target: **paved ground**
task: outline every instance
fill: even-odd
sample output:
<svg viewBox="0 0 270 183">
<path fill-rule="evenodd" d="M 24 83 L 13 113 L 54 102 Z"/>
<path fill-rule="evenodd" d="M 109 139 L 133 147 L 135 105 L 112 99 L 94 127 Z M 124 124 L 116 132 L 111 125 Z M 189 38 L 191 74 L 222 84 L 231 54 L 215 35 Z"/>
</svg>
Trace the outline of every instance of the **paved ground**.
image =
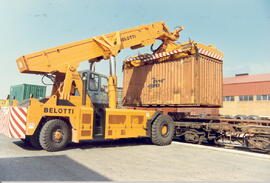
<svg viewBox="0 0 270 183">
<path fill-rule="evenodd" d="M 101 142 L 76 144 L 70 145 L 67 150 L 59 152 L 52 153 L 44 151 L 38 151 L 25 146 L 19 141 L 14 141 L 5 137 L 0 134 L 0 181 L 100 181 L 110 181 L 155 180 L 181 181 L 270 181 L 270 155 L 266 155 L 249 152 L 245 152 L 234 150 L 185 144 L 174 142 L 171 146 L 162 147 L 141 143 L 137 140 L 126 140 L 111 142 L 99 143 Z"/>
</svg>

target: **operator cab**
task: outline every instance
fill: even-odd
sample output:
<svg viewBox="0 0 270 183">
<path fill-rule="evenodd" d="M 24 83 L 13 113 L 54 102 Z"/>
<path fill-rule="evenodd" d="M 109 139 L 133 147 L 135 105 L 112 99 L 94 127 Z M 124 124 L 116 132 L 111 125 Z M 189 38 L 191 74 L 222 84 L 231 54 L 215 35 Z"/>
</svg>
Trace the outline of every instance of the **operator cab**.
<svg viewBox="0 0 270 183">
<path fill-rule="evenodd" d="M 109 100 L 108 97 L 108 79 L 106 75 L 103 75 L 95 72 L 89 71 L 84 71 L 80 73 L 82 74 L 81 75 L 87 76 L 87 80 L 86 82 L 87 86 L 85 86 L 86 92 L 90 97 L 93 104 L 96 105 L 106 107 L 108 107 Z"/>
<path fill-rule="evenodd" d="M 94 116 L 93 131 L 93 135 L 94 139 L 104 139 L 105 133 L 105 108 L 107 108 L 109 103 L 108 94 L 108 79 L 106 75 L 103 75 L 95 72 L 89 71 L 85 71 L 81 72 L 81 77 L 86 77 L 84 83 L 85 92 L 89 95 L 94 106 Z"/>
</svg>

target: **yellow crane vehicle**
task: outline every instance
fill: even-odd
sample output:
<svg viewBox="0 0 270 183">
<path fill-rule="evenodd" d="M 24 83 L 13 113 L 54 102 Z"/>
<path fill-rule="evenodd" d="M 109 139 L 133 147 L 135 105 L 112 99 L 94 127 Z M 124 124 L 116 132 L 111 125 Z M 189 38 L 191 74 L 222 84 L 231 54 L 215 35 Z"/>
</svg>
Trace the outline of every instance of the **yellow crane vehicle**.
<svg viewBox="0 0 270 183">
<path fill-rule="evenodd" d="M 14 99 L 12 100 L 10 100 L 10 95 L 7 95 L 6 99 L 4 100 L 0 100 L 0 107 L 15 106 L 19 103 L 18 101 Z"/>
<path fill-rule="evenodd" d="M 180 27 L 171 33 L 163 21 L 141 26 L 83 40 L 30 54 L 22 56 L 16 60 L 18 68 L 21 73 L 38 74 L 49 77 L 53 82 L 53 87 L 50 97 L 39 100 L 33 98 L 29 99 L 28 103 L 9 108 L 9 112 L 5 112 L 12 117 L 2 117 L 2 123 L 6 124 L 10 123 L 11 128 L 5 134 L 14 138 L 20 138 L 31 143 L 35 147 L 44 149 L 48 151 L 57 151 L 62 149 L 70 142 L 78 143 L 82 140 L 111 139 L 146 137 L 150 137 L 154 145 L 167 145 L 171 143 L 174 133 L 174 126 L 172 118 L 167 115 L 155 111 L 124 109 L 116 109 L 116 91 L 117 87 L 116 64 L 115 58 L 122 49 L 128 48 L 135 49 L 154 44 L 157 40 L 161 40 L 163 50 L 170 48 L 179 37 L 179 32 L 184 28 Z M 94 63 L 102 60 L 109 60 L 110 66 L 110 74 L 108 77 L 94 72 Z M 90 69 L 86 71 L 77 71 L 79 64 L 85 61 L 89 61 Z"/>
</svg>

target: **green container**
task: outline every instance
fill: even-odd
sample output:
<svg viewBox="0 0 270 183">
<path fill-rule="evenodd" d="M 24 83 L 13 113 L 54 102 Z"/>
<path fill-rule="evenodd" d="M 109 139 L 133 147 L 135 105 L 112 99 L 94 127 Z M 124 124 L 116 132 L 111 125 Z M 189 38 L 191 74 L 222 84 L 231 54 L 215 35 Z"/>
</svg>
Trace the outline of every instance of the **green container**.
<svg viewBox="0 0 270 183">
<path fill-rule="evenodd" d="M 24 100 L 29 99 L 32 95 L 32 99 L 33 98 L 41 99 L 45 97 L 46 93 L 46 86 L 35 85 L 27 84 L 22 84 L 20 85 L 11 86 L 10 89 L 10 104 L 12 99 L 13 101 L 13 99 L 18 101 L 21 102 Z"/>
</svg>

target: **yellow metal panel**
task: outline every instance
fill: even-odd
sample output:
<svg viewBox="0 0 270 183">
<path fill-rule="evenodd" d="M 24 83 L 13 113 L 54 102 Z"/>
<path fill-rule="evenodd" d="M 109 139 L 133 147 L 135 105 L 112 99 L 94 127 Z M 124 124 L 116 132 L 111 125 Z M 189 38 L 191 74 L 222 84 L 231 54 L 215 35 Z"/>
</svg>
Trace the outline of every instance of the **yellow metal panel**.
<svg viewBox="0 0 270 183">
<path fill-rule="evenodd" d="M 90 108 L 82 107 L 81 110 L 79 124 L 80 122 L 79 129 L 79 140 L 88 140 L 93 139 L 93 108 Z"/>
<path fill-rule="evenodd" d="M 7 107 L 8 106 L 8 102 L 10 101 L 7 100 L 0 100 L 0 107 Z"/>
<path fill-rule="evenodd" d="M 105 127 L 106 125 L 105 132 L 105 139 L 109 139 L 128 138 L 135 137 L 146 136 L 147 132 L 146 130 L 147 124 L 147 120 L 150 119 L 155 112 L 153 111 L 134 110 L 120 109 L 108 109 L 110 108 L 106 109 L 106 120 Z"/>
</svg>

